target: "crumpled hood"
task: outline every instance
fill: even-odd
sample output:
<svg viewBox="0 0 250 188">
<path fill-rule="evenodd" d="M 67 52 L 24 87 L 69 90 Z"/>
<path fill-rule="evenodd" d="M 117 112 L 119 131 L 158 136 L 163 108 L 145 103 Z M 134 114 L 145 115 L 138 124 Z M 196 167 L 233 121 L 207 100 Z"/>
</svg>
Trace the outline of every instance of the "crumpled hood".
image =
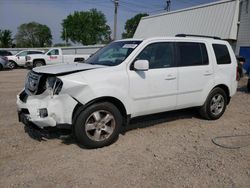
<svg viewBox="0 0 250 188">
<path fill-rule="evenodd" d="M 93 69 L 106 67 L 107 66 L 98 65 L 94 65 L 83 63 L 62 63 L 64 64 L 57 65 L 53 65 L 38 67 L 34 68 L 33 71 L 39 73 L 43 73 L 57 75 L 59 74 L 72 73 L 86 70 L 90 70 Z"/>
</svg>

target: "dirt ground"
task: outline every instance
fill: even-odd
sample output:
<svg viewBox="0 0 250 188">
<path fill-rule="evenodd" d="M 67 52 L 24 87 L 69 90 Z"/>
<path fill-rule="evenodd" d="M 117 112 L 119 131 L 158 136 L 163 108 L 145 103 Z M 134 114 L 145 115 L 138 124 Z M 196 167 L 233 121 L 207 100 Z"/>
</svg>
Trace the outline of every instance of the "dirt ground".
<svg viewBox="0 0 250 188">
<path fill-rule="evenodd" d="M 79 147 L 73 138 L 64 133 L 53 132 L 45 134 L 45 138 L 41 138 L 43 134 L 23 126 L 17 119 L 16 106 L 16 95 L 22 89 L 27 70 L 17 69 L 17 70 L 0 72 L 0 187 L 98 187 L 225 187 L 250 187 L 250 146 L 234 149 L 227 149 L 214 145 L 211 140 L 217 136 L 230 135 L 248 135 L 248 136 L 220 139 L 221 143 L 233 146 L 243 146 L 250 143 L 250 94 L 246 93 L 246 89 L 243 85 L 246 79 L 241 80 L 237 94 L 231 101 L 223 117 L 216 121 L 208 121 L 201 119 L 195 109 L 190 109 L 160 114 L 137 119 L 132 121 L 125 134 L 119 136 L 119 140 L 110 146 L 94 150 L 89 150 Z"/>
</svg>

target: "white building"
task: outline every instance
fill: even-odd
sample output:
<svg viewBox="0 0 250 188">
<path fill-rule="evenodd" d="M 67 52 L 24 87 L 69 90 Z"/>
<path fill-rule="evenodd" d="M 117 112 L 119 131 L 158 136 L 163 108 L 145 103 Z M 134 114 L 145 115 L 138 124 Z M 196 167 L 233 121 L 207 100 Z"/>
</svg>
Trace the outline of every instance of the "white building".
<svg viewBox="0 0 250 188">
<path fill-rule="evenodd" d="M 217 36 L 230 42 L 234 49 L 237 54 L 242 54 L 242 49 L 245 56 L 248 54 L 249 62 L 250 60 L 250 9 L 249 0 L 224 0 L 216 2 L 202 5 L 180 10 L 153 15 L 146 17 L 142 18 L 140 22 L 134 35 L 134 38 L 142 38 L 158 36 L 174 36 L 177 34 L 191 34 L 200 35 Z"/>
</svg>

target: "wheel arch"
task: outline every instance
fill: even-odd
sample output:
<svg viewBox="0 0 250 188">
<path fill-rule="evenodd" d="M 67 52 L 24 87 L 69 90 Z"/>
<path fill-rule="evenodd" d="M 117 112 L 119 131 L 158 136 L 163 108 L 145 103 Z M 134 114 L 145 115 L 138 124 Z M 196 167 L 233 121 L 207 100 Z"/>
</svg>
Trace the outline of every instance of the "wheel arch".
<svg viewBox="0 0 250 188">
<path fill-rule="evenodd" d="M 125 121 L 124 126 L 128 122 L 129 116 L 127 115 L 127 111 L 125 105 L 118 99 L 114 97 L 107 96 L 103 96 L 92 100 L 85 104 L 83 104 L 78 101 L 77 100 L 78 104 L 75 107 L 73 111 L 72 121 L 73 125 L 76 119 L 76 118 L 80 113 L 82 111 L 88 107 L 94 104 L 104 102 L 108 102 L 116 106 L 117 108 L 120 112 L 122 116 Z"/>
<path fill-rule="evenodd" d="M 7 60 L 10 62 L 14 63 L 16 67 L 17 66 L 18 66 L 17 62 L 13 60 Z"/>
<path fill-rule="evenodd" d="M 37 61 L 41 61 L 45 64 L 43 65 L 46 65 L 46 63 L 45 59 L 41 59 L 43 58 L 39 59 L 34 59 L 33 62 L 33 66 L 35 62 Z"/>
<path fill-rule="evenodd" d="M 224 84 L 219 84 L 215 86 L 211 91 L 216 88 L 220 88 L 225 91 L 227 98 L 227 104 L 229 104 L 231 99 L 230 94 L 230 92 L 229 87 Z"/>
</svg>

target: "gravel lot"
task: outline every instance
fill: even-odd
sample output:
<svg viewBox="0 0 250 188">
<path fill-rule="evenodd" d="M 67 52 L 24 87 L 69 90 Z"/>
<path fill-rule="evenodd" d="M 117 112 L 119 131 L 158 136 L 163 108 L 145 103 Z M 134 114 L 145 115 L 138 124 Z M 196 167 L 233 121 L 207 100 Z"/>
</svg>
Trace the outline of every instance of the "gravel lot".
<svg viewBox="0 0 250 188">
<path fill-rule="evenodd" d="M 0 187 L 97 187 L 214 187 L 250 187 L 250 145 L 239 149 L 226 149 L 213 144 L 210 139 L 224 135 L 233 135 L 250 134 L 250 95 L 245 92 L 246 88 L 242 86 L 232 100 L 223 117 L 216 121 L 210 121 L 202 120 L 194 109 L 189 109 L 140 118 L 132 121 L 125 134 L 121 135 L 118 141 L 109 147 L 93 150 L 89 150 L 79 147 L 74 140 L 64 132 L 60 133 L 54 132 L 49 133 L 46 138 L 41 138 L 41 134 L 23 126 L 17 119 L 16 106 L 16 96 L 23 86 L 27 70 L 17 69 L 17 70 L 0 72 L 0 146 Z M 250 143 L 250 136 L 222 139 L 220 143 L 231 145 L 245 145 Z M 239 85 L 243 85 L 247 80 L 243 79 Z"/>
</svg>

